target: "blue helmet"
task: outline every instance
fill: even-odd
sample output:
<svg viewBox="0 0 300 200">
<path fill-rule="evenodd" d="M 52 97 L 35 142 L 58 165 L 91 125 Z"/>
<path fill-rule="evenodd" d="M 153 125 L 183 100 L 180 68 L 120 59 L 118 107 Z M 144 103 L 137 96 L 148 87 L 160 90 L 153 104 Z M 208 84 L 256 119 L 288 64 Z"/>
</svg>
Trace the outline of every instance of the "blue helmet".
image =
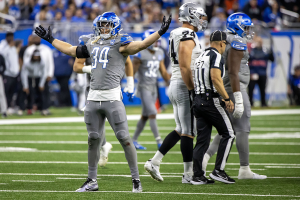
<svg viewBox="0 0 300 200">
<path fill-rule="evenodd" d="M 156 32 L 154 29 L 150 29 L 146 30 L 142 36 L 142 40 L 143 40 L 152 34 Z M 154 46 L 154 44 L 153 44 L 148 47 L 146 48 L 152 50 L 153 50 Z M 157 40 L 160 41 L 160 40 L 161 39 Z"/>
<path fill-rule="evenodd" d="M 117 15 L 115 13 L 111 12 L 106 12 L 94 19 L 93 25 L 94 27 L 94 21 L 95 23 L 96 27 L 95 28 L 96 32 L 100 35 L 101 38 L 106 39 L 111 38 L 109 37 L 117 35 L 120 32 L 121 28 L 121 21 Z M 105 29 L 109 29 L 108 33 L 101 33 L 101 29 L 104 29 L 104 32 L 106 32 Z"/>
<path fill-rule="evenodd" d="M 245 37 L 249 40 L 251 40 L 253 37 L 254 36 L 253 25 L 251 18 L 247 15 L 243 13 L 239 12 L 237 13 L 231 14 L 227 19 L 227 21 L 226 26 L 229 31 L 240 36 L 241 37 Z"/>
<path fill-rule="evenodd" d="M 97 28 L 97 23 L 99 20 L 101 16 L 100 14 L 99 16 L 98 16 L 93 20 L 93 24 L 92 28 L 95 36 L 99 36 L 100 34 L 99 30 Z"/>
</svg>

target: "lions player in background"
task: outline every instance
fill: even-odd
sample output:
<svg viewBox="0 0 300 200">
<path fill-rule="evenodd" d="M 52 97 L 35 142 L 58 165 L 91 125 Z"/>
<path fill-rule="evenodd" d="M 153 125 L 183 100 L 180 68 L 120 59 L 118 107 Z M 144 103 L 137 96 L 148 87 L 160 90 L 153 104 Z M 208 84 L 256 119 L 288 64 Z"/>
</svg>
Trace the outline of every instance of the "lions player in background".
<svg viewBox="0 0 300 200">
<path fill-rule="evenodd" d="M 79 58 L 93 58 L 92 64 L 90 88 L 87 100 L 86 108 L 84 114 L 84 118 L 88 133 L 88 177 L 86 182 L 76 191 L 79 192 L 94 191 L 98 190 L 97 175 L 97 164 L 99 160 L 99 149 L 103 141 L 103 131 L 106 118 L 107 118 L 116 136 L 123 148 L 131 172 L 133 187 L 132 192 L 142 192 L 141 183 L 139 179 L 139 174 L 137 162 L 137 155 L 136 150 L 129 135 L 127 119 L 125 108 L 122 99 L 120 82 L 125 72 L 125 62 L 129 54 L 133 55 L 151 45 L 163 35 L 167 31 L 171 21 L 171 15 L 167 21 L 164 19 L 160 30 L 151 35 L 142 41 L 137 41 L 133 42 L 131 36 L 118 34 L 121 29 L 121 22 L 118 16 L 112 12 L 107 12 L 102 14 L 97 23 L 97 28 L 101 35 L 91 38 L 85 45 L 73 46 L 65 42 L 53 38 L 50 26 L 47 31 L 41 26 L 35 28 L 36 34 L 50 43 L 57 49 L 62 52 L 71 56 Z M 129 89 L 133 92 L 133 88 Z"/>
<path fill-rule="evenodd" d="M 250 131 L 250 126 L 251 106 L 247 92 L 247 88 L 250 80 L 250 72 L 248 64 L 249 54 L 247 48 L 247 40 L 251 40 L 254 34 L 252 30 L 253 24 L 250 17 L 243 13 L 234 13 L 227 18 L 227 45 L 223 55 L 225 62 L 225 69 L 224 86 L 231 99 L 235 105 L 235 109 L 233 113 L 229 113 L 230 118 L 231 118 L 236 135 L 236 146 L 239 153 L 240 163 L 240 167 L 238 177 L 238 179 L 266 179 L 268 176 L 256 174 L 252 172 L 249 166 L 249 141 L 248 139 Z M 209 158 L 216 153 L 221 137 L 220 135 L 216 135 L 208 150 L 204 156 L 202 167 L 205 172 Z"/>
<path fill-rule="evenodd" d="M 141 133 L 142 132 L 147 121 L 149 118 L 150 127 L 159 148 L 160 148 L 162 141 L 158 131 L 156 120 L 156 116 L 157 112 L 155 105 L 157 98 L 157 70 L 159 70 L 162 76 L 166 82 L 169 82 L 170 76 L 167 72 L 164 63 L 164 51 L 157 46 L 158 40 L 152 45 L 135 55 L 133 62 L 134 74 L 138 71 L 138 83 L 137 96 L 141 98 L 142 104 L 142 115 L 140 120 L 138 121 L 136 130 L 133 137 L 133 143 L 137 149 L 142 150 L 146 150 L 146 147 L 141 146 L 137 141 L 138 138 Z M 155 32 L 154 30 L 150 29 L 144 33 L 142 38 L 143 40 L 147 37 Z"/>
<path fill-rule="evenodd" d="M 179 9 L 179 21 L 183 22 L 182 27 L 175 29 L 170 33 L 169 42 L 169 50 L 171 61 L 172 71 L 171 82 L 169 88 L 169 97 L 173 107 L 176 125 L 175 130 L 168 134 L 164 140 L 162 145 L 153 158 L 146 162 L 145 167 L 144 165 L 145 170 L 149 172 L 152 178 L 158 181 L 163 181 L 159 171 L 159 167 L 162 159 L 171 148 L 181 139 L 181 149 L 184 165 L 184 173 L 182 179 L 182 183 L 190 183 L 193 173 L 193 150 L 194 128 L 194 118 L 190 111 L 191 105 L 188 91 L 194 89 L 192 72 L 194 68 L 195 59 L 203 52 L 200 45 L 196 32 L 204 30 L 207 27 L 206 14 L 203 9 L 196 4 L 192 3 L 185 3 Z M 191 91 L 189 92 L 193 93 L 195 92 Z"/>
</svg>

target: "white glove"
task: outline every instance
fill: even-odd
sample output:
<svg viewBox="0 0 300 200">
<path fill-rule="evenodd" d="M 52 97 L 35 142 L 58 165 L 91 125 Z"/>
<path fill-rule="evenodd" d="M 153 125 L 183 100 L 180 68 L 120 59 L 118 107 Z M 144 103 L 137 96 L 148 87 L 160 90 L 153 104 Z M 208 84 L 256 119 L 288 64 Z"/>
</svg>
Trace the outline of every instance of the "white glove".
<svg viewBox="0 0 300 200">
<path fill-rule="evenodd" d="M 88 66 L 85 66 L 82 68 L 82 72 L 85 73 L 91 74 L 91 65 L 86 65 Z"/>
<path fill-rule="evenodd" d="M 234 92 L 233 94 L 235 99 L 235 109 L 233 113 L 233 117 L 237 119 L 242 117 L 244 111 L 243 100 L 242 94 L 239 90 L 238 92 Z"/>
</svg>

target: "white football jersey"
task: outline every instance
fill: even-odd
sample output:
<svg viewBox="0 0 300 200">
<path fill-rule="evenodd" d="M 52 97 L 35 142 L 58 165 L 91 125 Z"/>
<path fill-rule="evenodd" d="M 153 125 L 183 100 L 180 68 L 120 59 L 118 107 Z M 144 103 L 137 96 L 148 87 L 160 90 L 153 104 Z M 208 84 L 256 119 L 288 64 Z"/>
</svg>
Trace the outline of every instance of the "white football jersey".
<svg viewBox="0 0 300 200">
<path fill-rule="evenodd" d="M 196 58 L 203 52 L 197 35 L 193 30 L 188 28 L 181 27 L 176 29 L 175 29 L 170 33 L 169 42 L 169 56 L 171 60 L 172 72 L 171 80 L 180 79 L 182 79 L 181 73 L 178 60 L 179 45 L 181 41 L 190 40 L 194 40 L 195 44 L 196 44 L 192 52 L 192 58 L 190 68 L 191 66 L 192 74 L 194 74 L 194 66 Z"/>
</svg>

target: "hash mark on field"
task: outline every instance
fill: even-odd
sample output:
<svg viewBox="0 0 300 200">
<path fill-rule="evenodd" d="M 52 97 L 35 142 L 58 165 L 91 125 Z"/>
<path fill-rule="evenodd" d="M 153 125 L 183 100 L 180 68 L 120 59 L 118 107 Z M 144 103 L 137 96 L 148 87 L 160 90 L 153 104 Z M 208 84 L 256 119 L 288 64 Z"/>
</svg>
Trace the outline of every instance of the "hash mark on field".
<svg viewBox="0 0 300 200">
<path fill-rule="evenodd" d="M 215 193 L 193 193 L 175 192 L 142 192 L 141 195 L 144 194 L 166 194 L 185 195 L 200 195 L 219 196 L 244 196 L 263 197 L 291 197 L 296 198 L 300 197 L 300 196 L 292 195 L 277 195 L 265 194 L 267 195 L 261 194 L 233 194 Z M 0 192 L 19 192 L 28 193 L 32 192 L 37 193 L 72 193 L 76 191 L 56 191 L 38 190 L 0 190 Z M 93 192 L 100 193 L 133 193 L 130 191 L 95 191 Z"/>
</svg>

